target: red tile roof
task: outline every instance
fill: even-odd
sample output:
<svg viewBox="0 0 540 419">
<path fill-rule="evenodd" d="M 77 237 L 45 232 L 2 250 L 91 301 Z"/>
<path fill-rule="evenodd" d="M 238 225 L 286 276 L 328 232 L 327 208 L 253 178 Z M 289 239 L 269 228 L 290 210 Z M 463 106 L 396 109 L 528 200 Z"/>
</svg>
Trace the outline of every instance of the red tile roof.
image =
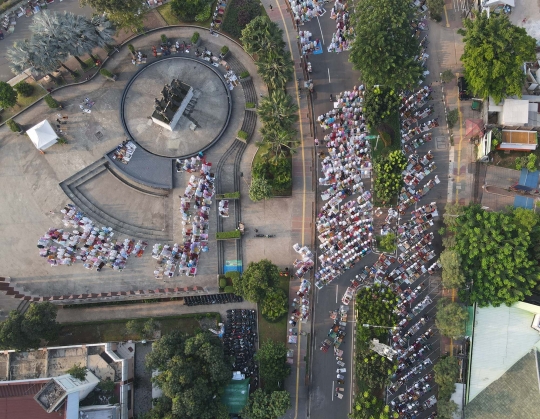
<svg viewBox="0 0 540 419">
<path fill-rule="evenodd" d="M 49 380 L 41 380 L 36 382 L 16 383 L 0 383 L 0 419 L 63 419 L 65 414 L 63 406 L 59 411 L 48 414 L 34 399 L 34 395 L 38 393 Z"/>
</svg>

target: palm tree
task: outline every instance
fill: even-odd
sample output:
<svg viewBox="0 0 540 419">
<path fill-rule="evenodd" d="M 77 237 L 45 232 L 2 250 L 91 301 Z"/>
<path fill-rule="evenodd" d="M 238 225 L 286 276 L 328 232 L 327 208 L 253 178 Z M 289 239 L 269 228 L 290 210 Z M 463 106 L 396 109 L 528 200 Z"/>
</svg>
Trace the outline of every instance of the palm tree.
<svg viewBox="0 0 540 419">
<path fill-rule="evenodd" d="M 256 63 L 258 72 L 265 83 L 266 83 L 270 90 L 283 90 L 287 82 L 292 79 L 293 71 L 293 63 L 289 53 L 288 52 L 274 51 L 270 51 Z"/>
<path fill-rule="evenodd" d="M 293 103 L 292 97 L 290 95 L 286 94 L 284 90 L 275 90 L 270 93 L 270 95 L 262 99 L 257 111 L 263 123 L 268 124 L 276 124 L 285 129 L 290 128 L 293 123 L 297 121 L 298 117 L 297 113 L 298 109 L 297 105 Z"/>
<path fill-rule="evenodd" d="M 69 54 L 60 45 L 57 39 L 45 36 L 34 35 L 30 42 L 33 46 L 34 50 L 40 57 L 42 65 L 46 70 L 48 72 L 56 71 L 60 66 L 67 70 L 74 78 L 77 74 L 63 63 L 67 58 Z"/>
<path fill-rule="evenodd" d="M 36 45 L 30 41 L 26 40 L 21 42 L 15 42 L 12 48 L 8 49 L 7 53 L 7 57 L 10 62 L 11 71 L 16 74 L 20 74 L 29 68 L 36 71 L 47 74 L 52 79 L 56 81 L 56 78 L 51 74 L 59 66 L 56 64 L 55 68 L 51 69 L 47 60 L 45 60 L 45 55 L 38 50 Z"/>
<path fill-rule="evenodd" d="M 259 16 L 252 20 L 242 31 L 241 41 L 247 54 L 259 54 L 264 51 L 281 50 L 284 48 L 285 44 L 283 38 L 282 30 L 266 16 Z"/>
<path fill-rule="evenodd" d="M 36 16 L 31 26 L 33 33 L 47 37 L 50 42 L 55 44 L 54 50 L 60 50 L 67 55 L 71 55 L 75 58 L 83 68 L 87 66 L 78 56 L 88 53 L 95 62 L 97 59 L 92 54 L 93 49 L 97 47 L 104 47 L 113 40 L 114 31 L 106 20 L 99 19 L 94 21 L 82 16 L 67 12 L 61 13 L 49 13 L 45 12 Z"/>
<path fill-rule="evenodd" d="M 268 144 L 273 154 L 273 160 L 276 161 L 283 157 L 285 157 L 287 152 L 292 154 L 296 152 L 296 148 L 300 143 L 294 138 L 296 131 L 279 128 L 263 133 L 264 130 L 260 130 L 264 140 L 256 145 Z"/>
</svg>

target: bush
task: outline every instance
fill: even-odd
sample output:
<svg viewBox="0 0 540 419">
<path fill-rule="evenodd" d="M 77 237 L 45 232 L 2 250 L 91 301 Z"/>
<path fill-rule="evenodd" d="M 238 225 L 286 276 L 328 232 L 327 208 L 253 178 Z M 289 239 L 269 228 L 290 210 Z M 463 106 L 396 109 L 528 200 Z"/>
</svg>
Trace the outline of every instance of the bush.
<svg viewBox="0 0 540 419">
<path fill-rule="evenodd" d="M 167 44 L 168 40 L 167 36 L 164 34 L 162 34 L 160 38 L 161 39 L 161 43 L 163 44 Z"/>
<path fill-rule="evenodd" d="M 447 121 L 449 128 L 453 128 L 459 118 L 459 111 L 456 109 L 452 109 L 454 110 L 449 111 L 447 117 Z"/>
<path fill-rule="evenodd" d="M 224 55 L 227 54 L 229 52 L 229 48 L 227 46 L 223 46 L 220 51 L 222 52 L 220 53 Z"/>
<path fill-rule="evenodd" d="M 194 32 L 194 33 L 191 38 L 191 43 L 193 44 L 197 43 L 200 37 L 200 34 L 198 32 Z"/>
<path fill-rule="evenodd" d="M 47 104 L 49 107 L 50 108 L 55 109 L 59 107 L 59 103 L 49 94 L 50 95 L 46 95 L 44 99 Z"/>
<path fill-rule="evenodd" d="M 232 281 L 234 281 L 240 278 L 240 272 L 236 271 L 230 271 L 226 273 L 225 272 L 225 277 L 231 280 Z"/>
<path fill-rule="evenodd" d="M 237 135 L 238 138 L 243 140 L 247 140 L 248 136 L 247 132 L 240 130 Z"/>
<path fill-rule="evenodd" d="M 234 287 L 232 286 L 227 286 L 224 288 L 224 292 L 226 293 L 230 293 L 233 294 L 234 292 Z"/>
<path fill-rule="evenodd" d="M 12 132 L 20 132 L 21 130 L 21 129 L 18 123 L 11 119 L 12 120 L 8 120 L 6 124 L 7 124 L 8 128 L 9 127 Z"/>
<path fill-rule="evenodd" d="M 14 87 L 18 94 L 24 97 L 28 97 L 31 96 L 34 90 L 34 86 L 24 81 L 20 81 L 22 82 L 17 83 Z"/>
<path fill-rule="evenodd" d="M 240 73 L 239 77 L 242 78 L 246 78 L 250 76 L 250 73 L 246 70 L 244 71 L 241 73 Z"/>
<path fill-rule="evenodd" d="M 207 11 L 208 7 L 211 7 L 211 3 L 207 0 L 172 0 L 171 5 L 171 9 L 172 13 L 181 19 L 188 22 L 197 21 L 203 21 L 205 20 L 200 20 L 203 16 L 208 14 Z M 211 15 L 211 9 L 210 12 Z"/>
<path fill-rule="evenodd" d="M 378 246 L 381 251 L 388 253 L 393 253 L 396 249 L 396 235 L 393 233 L 389 233 L 385 235 L 377 237 Z"/>
<path fill-rule="evenodd" d="M 132 54 L 135 54 L 135 49 L 133 45 L 132 44 L 128 44 L 128 46 L 127 46 L 129 50 Z"/>
<path fill-rule="evenodd" d="M 255 103 L 251 102 L 246 102 L 245 106 L 248 110 L 249 109 L 255 108 Z"/>
<path fill-rule="evenodd" d="M 67 144 L 67 140 L 64 137 L 60 137 L 57 139 L 57 143 L 62 145 Z"/>
<path fill-rule="evenodd" d="M 224 288 L 227 286 L 227 282 L 226 278 L 222 277 L 219 280 L 219 287 L 223 289 Z"/>
<path fill-rule="evenodd" d="M 6 82 L 0 81 L 0 107 L 7 108 L 13 107 L 17 102 L 17 93 L 13 87 Z"/>
<path fill-rule="evenodd" d="M 107 78 L 113 78 L 114 76 L 115 75 L 108 70 L 104 68 L 103 68 L 101 69 L 100 70 L 100 74 Z"/>
<path fill-rule="evenodd" d="M 80 365 L 81 364 L 76 364 L 66 371 L 69 374 L 74 378 L 83 381 L 85 380 L 87 371 L 87 368 Z"/>
</svg>

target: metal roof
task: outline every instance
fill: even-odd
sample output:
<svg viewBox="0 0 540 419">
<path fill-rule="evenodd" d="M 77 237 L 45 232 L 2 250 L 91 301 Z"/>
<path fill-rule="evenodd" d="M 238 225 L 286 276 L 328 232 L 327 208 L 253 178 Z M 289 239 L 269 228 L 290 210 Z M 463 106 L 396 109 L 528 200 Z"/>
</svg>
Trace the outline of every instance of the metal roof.
<svg viewBox="0 0 540 419">
<path fill-rule="evenodd" d="M 540 339 L 540 334 L 530 327 L 535 314 L 514 307 L 500 306 L 502 307 L 488 307 L 476 309 L 475 325 L 472 346 L 472 355 L 469 394 L 469 403 L 488 386 L 500 377 L 519 360 L 527 354 Z"/>
</svg>

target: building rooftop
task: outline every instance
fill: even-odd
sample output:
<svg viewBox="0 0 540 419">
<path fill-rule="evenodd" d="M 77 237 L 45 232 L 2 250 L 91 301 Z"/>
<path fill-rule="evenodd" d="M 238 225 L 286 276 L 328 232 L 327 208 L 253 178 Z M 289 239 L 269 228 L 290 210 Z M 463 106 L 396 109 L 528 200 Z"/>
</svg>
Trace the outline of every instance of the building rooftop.
<svg viewBox="0 0 540 419">
<path fill-rule="evenodd" d="M 470 402 L 465 406 L 465 418 L 470 419 L 540 419 L 540 411 L 538 407 L 540 403 L 540 395 L 537 370 L 537 352 L 534 348 L 528 352 L 499 378 L 493 382 L 482 391 Z"/>
<path fill-rule="evenodd" d="M 38 393 L 48 382 L 48 380 L 34 381 L 30 384 L 26 383 L 0 383 L 0 419 L 64 419 L 64 413 L 63 409 L 48 414 L 34 399 L 34 395 Z"/>
<path fill-rule="evenodd" d="M 502 307 L 493 307 L 477 308 L 475 315 L 475 324 L 472 342 L 472 356 L 470 374 L 469 395 L 468 399 L 471 403 L 478 395 L 492 383 L 501 377 L 519 360 L 531 350 L 540 339 L 539 333 L 531 327 L 534 317 L 533 313 L 514 307 L 500 306 Z"/>
</svg>

